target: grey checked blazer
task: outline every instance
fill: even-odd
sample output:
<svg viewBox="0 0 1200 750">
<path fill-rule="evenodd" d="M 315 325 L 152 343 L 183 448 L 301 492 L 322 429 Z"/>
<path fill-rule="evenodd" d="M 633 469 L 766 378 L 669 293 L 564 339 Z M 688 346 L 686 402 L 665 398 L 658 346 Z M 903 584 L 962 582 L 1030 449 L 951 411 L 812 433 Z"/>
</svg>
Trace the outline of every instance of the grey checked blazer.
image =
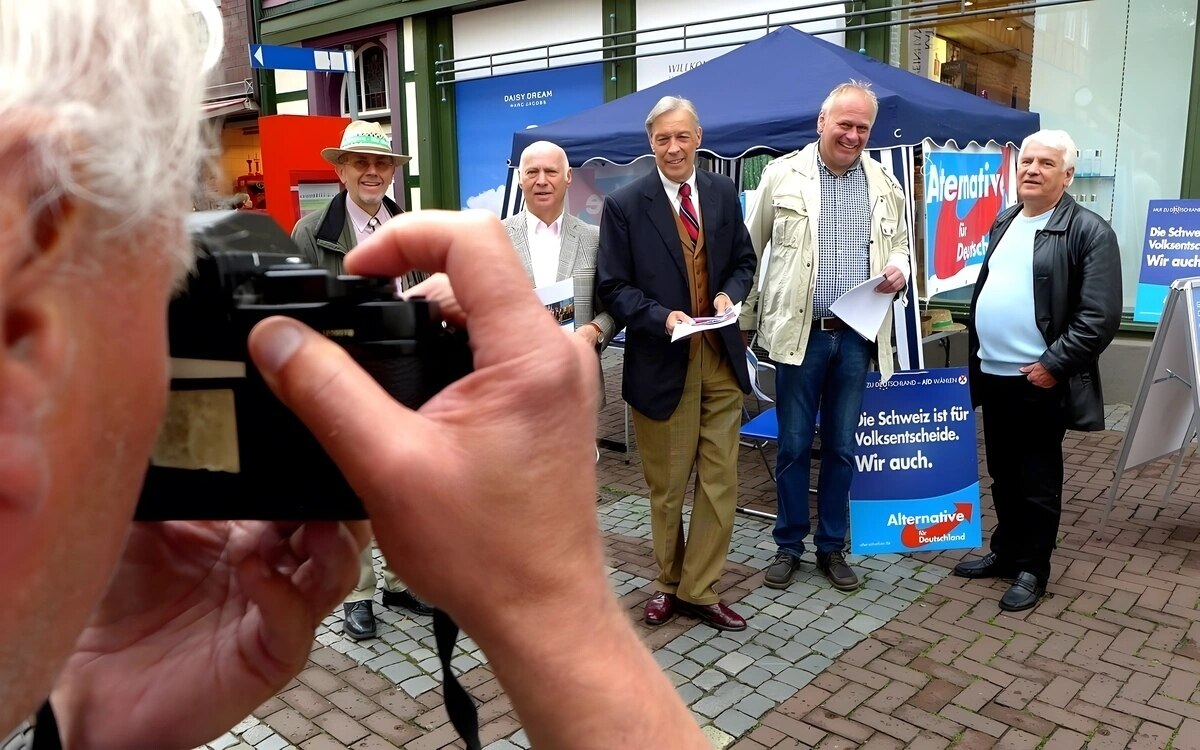
<svg viewBox="0 0 1200 750">
<path fill-rule="evenodd" d="M 599 239 L 599 228 L 589 224 L 568 213 L 563 216 L 563 224 L 560 235 L 561 245 L 556 280 L 560 281 L 570 277 L 574 282 L 575 323 L 577 328 L 590 322 L 595 322 L 602 330 L 602 349 L 606 347 L 616 333 L 615 322 L 610 314 L 606 312 L 597 293 L 595 268 Z M 522 211 L 504 220 L 503 224 L 529 278 L 532 286 L 534 282 L 532 264 L 527 235 L 526 211 Z M 605 403 L 603 376 L 601 372 L 600 401 L 602 407 Z"/>
</svg>

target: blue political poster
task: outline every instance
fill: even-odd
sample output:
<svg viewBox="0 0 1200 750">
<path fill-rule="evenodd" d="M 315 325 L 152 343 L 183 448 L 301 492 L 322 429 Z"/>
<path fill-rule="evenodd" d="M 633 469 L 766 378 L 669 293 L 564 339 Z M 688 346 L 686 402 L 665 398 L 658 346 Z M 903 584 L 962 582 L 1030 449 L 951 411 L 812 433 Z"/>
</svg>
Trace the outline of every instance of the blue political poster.
<svg viewBox="0 0 1200 750">
<path fill-rule="evenodd" d="M 462 81 L 455 84 L 455 100 L 460 192 L 460 207 L 465 208 L 484 208 L 500 215 L 508 176 L 507 161 L 511 150 L 514 131 L 547 123 L 604 103 L 602 62 L 572 67 L 534 71 Z"/>
<path fill-rule="evenodd" d="M 885 384 L 876 372 L 869 375 L 856 437 L 855 474 L 850 493 L 851 551 L 860 555 L 978 547 L 982 540 L 979 500 L 978 455 L 974 412 L 971 406 L 966 367 L 895 373 Z"/>
<path fill-rule="evenodd" d="M 1200 200 L 1153 200 L 1149 201 L 1141 267 L 1133 314 L 1133 321 L 1155 323 L 1159 321 L 1168 290 L 1175 280 L 1200 274 Z"/>
<path fill-rule="evenodd" d="M 978 276 L 987 251 L 991 228 L 998 214 L 1014 202 L 1013 162 L 1015 149 L 1011 146 L 973 146 L 963 152 L 953 146 L 940 147 L 928 140 L 924 144 L 924 173 L 926 294 L 930 296 L 973 284 Z"/>
</svg>

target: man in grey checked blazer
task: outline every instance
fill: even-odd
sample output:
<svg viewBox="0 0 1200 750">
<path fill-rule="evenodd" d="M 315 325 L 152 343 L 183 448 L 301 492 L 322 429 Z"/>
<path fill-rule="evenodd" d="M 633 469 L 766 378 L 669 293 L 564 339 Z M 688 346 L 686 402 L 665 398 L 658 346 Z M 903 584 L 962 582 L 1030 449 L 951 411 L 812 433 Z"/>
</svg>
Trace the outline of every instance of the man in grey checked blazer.
<svg viewBox="0 0 1200 750">
<path fill-rule="evenodd" d="M 550 141 L 539 141 L 530 145 L 522 152 L 518 170 L 525 206 L 523 210 L 502 221 L 534 287 L 540 287 L 570 278 L 574 280 L 574 296 L 576 333 L 601 352 L 616 332 L 612 316 L 605 311 L 596 293 L 595 269 L 599 229 L 564 211 L 567 189 L 571 181 L 571 171 L 565 150 Z M 600 400 L 604 402 L 603 378 L 601 377 Z"/>
</svg>

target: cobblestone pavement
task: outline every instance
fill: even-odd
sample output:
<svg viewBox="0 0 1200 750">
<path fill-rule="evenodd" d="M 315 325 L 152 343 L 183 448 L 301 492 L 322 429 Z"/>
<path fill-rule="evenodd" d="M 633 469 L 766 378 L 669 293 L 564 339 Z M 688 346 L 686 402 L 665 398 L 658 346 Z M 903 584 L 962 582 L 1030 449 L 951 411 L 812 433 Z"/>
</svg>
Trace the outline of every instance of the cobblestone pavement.
<svg viewBox="0 0 1200 750">
<path fill-rule="evenodd" d="M 721 633 L 682 616 L 652 630 L 639 621 L 654 573 L 645 487 L 637 454 L 604 450 L 598 469 L 598 513 L 610 557 L 610 579 L 636 626 L 717 748 L 1147 748 L 1200 749 L 1200 515 L 1192 505 L 1200 487 L 1200 462 L 1186 466 L 1169 498 L 1161 497 L 1172 466 L 1163 460 L 1125 475 L 1107 529 L 1100 529 L 1122 434 L 1114 430 L 1067 434 L 1063 522 L 1048 595 L 1034 610 L 1014 614 L 1001 613 L 995 603 L 1007 584 L 948 577 L 949 568 L 972 550 L 850 558 L 866 582 L 852 595 L 835 591 L 813 570 L 811 554 L 791 587 L 781 592 L 762 586 L 762 572 L 773 553 L 768 522 L 739 516 L 720 590 L 751 625 L 743 633 Z M 340 612 L 325 620 L 304 673 L 209 748 L 404 748 L 414 750 L 459 747 L 441 704 L 430 623 L 380 608 L 380 638 L 358 644 L 340 635 Z M 460 642 L 454 663 L 479 706 L 484 744 L 496 750 L 529 746 L 483 654 L 469 641 Z M 741 506 L 771 512 L 775 488 L 765 467 L 775 459 L 769 446 L 763 455 L 743 448 L 739 469 Z M 623 412 L 611 357 L 606 357 L 610 399 L 601 419 L 600 436 L 623 441 Z M 989 482 L 981 464 L 985 537 L 993 524 Z M 1124 428 L 1130 409 L 1118 404 L 1107 409 L 1109 427 Z"/>
</svg>

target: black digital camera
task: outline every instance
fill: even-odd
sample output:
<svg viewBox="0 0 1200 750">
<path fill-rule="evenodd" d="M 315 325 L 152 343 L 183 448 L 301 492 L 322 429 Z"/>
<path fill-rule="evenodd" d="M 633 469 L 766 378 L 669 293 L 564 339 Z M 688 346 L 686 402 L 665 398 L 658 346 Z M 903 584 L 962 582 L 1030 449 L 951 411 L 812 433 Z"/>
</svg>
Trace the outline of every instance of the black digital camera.
<svg viewBox="0 0 1200 750">
<path fill-rule="evenodd" d="M 168 309 L 172 384 L 166 414 L 145 480 L 136 513 L 137 520 L 202 519 L 337 520 L 366 518 L 364 507 L 312 434 L 270 391 L 248 356 L 247 336 L 255 324 L 271 315 L 285 315 L 301 321 L 344 347 L 396 400 L 414 409 L 472 368 L 465 332 L 454 332 L 442 324 L 436 304 L 424 300 L 398 301 L 392 279 L 335 275 L 306 263 L 294 243 L 269 216 L 245 212 L 192 213 L 187 226 L 197 253 L 197 267 Z"/>
</svg>

